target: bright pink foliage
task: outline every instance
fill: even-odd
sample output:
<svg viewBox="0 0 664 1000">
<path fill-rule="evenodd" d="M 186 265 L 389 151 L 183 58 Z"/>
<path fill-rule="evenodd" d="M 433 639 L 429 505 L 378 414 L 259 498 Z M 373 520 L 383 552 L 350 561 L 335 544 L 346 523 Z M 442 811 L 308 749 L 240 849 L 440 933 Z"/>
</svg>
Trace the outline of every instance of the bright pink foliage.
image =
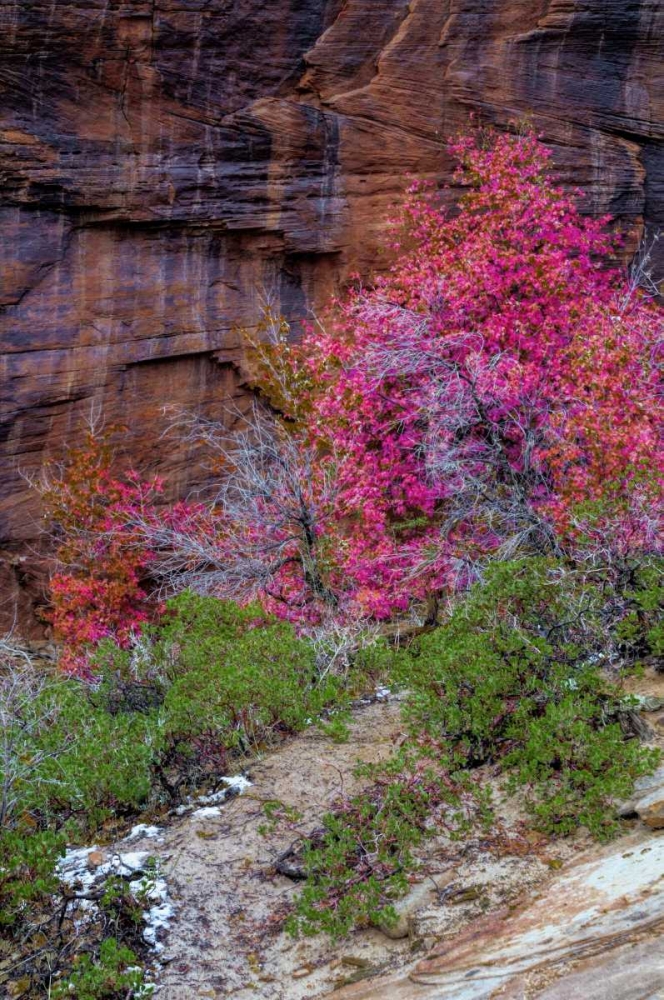
<svg viewBox="0 0 664 1000">
<path fill-rule="evenodd" d="M 60 540 L 57 553 L 61 568 L 51 577 L 50 590 L 52 609 L 51 619 L 57 638 L 63 641 L 66 648 L 59 664 L 65 671 L 83 676 L 89 672 L 88 653 L 102 638 L 112 637 L 120 646 L 126 645 L 149 617 L 147 596 L 140 582 L 151 556 L 144 543 L 132 526 L 138 514 L 148 513 L 154 518 L 154 503 L 162 488 L 158 478 L 146 483 L 133 470 L 118 478 L 112 471 L 112 453 L 106 438 L 88 432 L 84 445 L 70 454 L 64 473 L 53 477 L 45 493 L 47 516 Z"/>
<path fill-rule="evenodd" d="M 325 529 L 336 533 L 343 524 L 345 569 L 358 601 L 377 616 L 389 615 L 432 590 L 465 584 L 475 562 L 497 550 L 556 551 L 591 541 L 612 550 L 656 546 L 661 512 L 661 409 L 653 347 L 661 337 L 661 311 L 630 287 L 620 271 L 607 269 L 613 247 L 604 220 L 582 218 L 572 197 L 555 186 L 547 175 L 549 152 L 535 137 L 479 133 L 458 140 L 451 148 L 461 162 L 456 180 L 467 188 L 458 215 L 449 217 L 419 191 L 412 192 L 392 269 L 370 289 L 359 288 L 339 304 L 339 318 L 328 328 L 311 331 L 300 352 L 314 386 L 309 432 L 324 461 L 332 462 L 338 487 L 333 515 Z"/>
<path fill-rule="evenodd" d="M 141 621 L 139 576 L 149 547 L 157 550 L 171 579 L 239 600 L 262 599 L 269 609 L 301 623 L 328 615 L 385 618 L 438 595 L 466 586 L 486 558 L 527 552 L 615 559 L 661 548 L 663 462 L 660 369 L 662 312 L 616 264 L 606 221 L 582 217 L 573 197 L 555 185 L 548 174 L 550 153 L 533 135 L 505 135 L 479 130 L 451 145 L 460 165 L 455 180 L 465 190 L 457 213 L 445 214 L 426 191 L 414 189 L 404 211 L 390 271 L 368 288 L 359 286 L 335 304 L 329 325 L 312 328 L 298 347 L 281 341 L 266 370 L 277 377 L 276 397 L 283 409 L 297 397 L 288 421 L 274 433 L 261 420 L 236 444 L 220 446 L 227 478 L 214 505 L 179 506 L 158 518 L 147 510 L 144 486 L 105 479 L 104 524 L 101 558 L 116 568 L 129 543 L 134 556 L 118 594 L 105 594 L 108 572 L 97 576 L 92 595 L 81 577 L 56 579 L 53 589 L 68 588 L 68 609 L 89 604 L 84 641 L 132 628 Z M 91 567 L 97 553 L 85 550 Z"/>
</svg>

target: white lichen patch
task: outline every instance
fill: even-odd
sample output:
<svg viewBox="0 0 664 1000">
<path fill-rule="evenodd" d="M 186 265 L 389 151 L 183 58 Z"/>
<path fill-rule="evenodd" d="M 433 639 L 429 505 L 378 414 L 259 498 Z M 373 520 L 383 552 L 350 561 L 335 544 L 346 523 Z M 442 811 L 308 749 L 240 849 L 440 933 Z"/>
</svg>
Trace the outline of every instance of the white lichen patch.
<svg viewBox="0 0 664 1000">
<path fill-rule="evenodd" d="M 198 820 L 212 818 L 221 815 L 221 808 L 218 806 L 208 806 L 197 809 L 191 813 L 191 819 Z"/>
<path fill-rule="evenodd" d="M 140 839 L 152 839 L 160 837 L 162 833 L 162 828 L 156 826 L 144 824 L 136 824 L 126 836 L 123 842 L 128 842 Z"/>
<path fill-rule="evenodd" d="M 89 897 L 97 894 L 111 877 L 119 876 L 127 880 L 130 892 L 142 905 L 148 904 L 143 912 L 144 927 L 143 936 L 147 944 L 158 952 L 162 949 L 159 939 L 161 932 L 165 931 L 174 914 L 174 909 L 169 896 L 167 883 L 159 871 L 158 859 L 149 851 L 126 851 L 122 849 L 124 843 L 144 837 L 156 836 L 155 832 L 145 833 L 150 830 L 160 832 L 157 828 L 144 827 L 140 833 L 131 832 L 129 836 L 113 848 L 104 849 L 96 845 L 88 847 L 69 849 L 57 866 L 58 878 L 79 896 Z M 98 904 L 94 898 L 78 898 L 73 903 L 75 921 L 79 926 L 96 915 Z M 104 857 L 100 863 L 91 865 L 90 857 Z"/>
<path fill-rule="evenodd" d="M 241 774 L 234 776 L 222 776 L 219 780 L 225 783 L 225 787 L 212 793 L 189 798 L 182 804 L 173 810 L 174 814 L 180 816 L 191 813 L 192 818 L 206 818 L 203 807 L 219 806 L 229 798 L 244 793 L 251 785 L 251 781 Z M 206 816 L 219 815 L 219 809 L 215 812 L 208 812 Z"/>
</svg>

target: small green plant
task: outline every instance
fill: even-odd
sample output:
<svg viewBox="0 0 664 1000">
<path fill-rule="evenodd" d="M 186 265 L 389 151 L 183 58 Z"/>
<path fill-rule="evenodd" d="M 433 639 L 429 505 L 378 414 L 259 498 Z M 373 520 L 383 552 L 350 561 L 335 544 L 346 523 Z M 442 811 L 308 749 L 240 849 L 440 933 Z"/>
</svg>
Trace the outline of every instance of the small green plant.
<svg viewBox="0 0 664 1000">
<path fill-rule="evenodd" d="M 126 879 L 116 876 L 111 876 L 105 882 L 102 895 L 98 905 L 103 916 L 106 933 L 125 944 L 139 944 L 143 922 L 143 912 L 146 907 L 150 890 L 154 884 L 153 878 L 145 875 L 137 892 L 132 892 Z"/>
<path fill-rule="evenodd" d="M 261 823 L 258 827 L 258 833 L 262 836 L 266 836 L 274 831 L 279 824 L 285 824 L 291 826 L 297 823 L 302 819 L 302 815 L 297 809 L 282 802 L 279 800 L 276 799 L 263 802 L 262 806 L 263 812 L 266 818 L 266 823 Z"/>
<path fill-rule="evenodd" d="M 323 733 L 336 743 L 344 743 L 348 741 L 350 735 L 349 724 L 350 715 L 348 711 L 337 711 L 330 715 L 328 719 L 320 722 L 319 727 Z"/>
<path fill-rule="evenodd" d="M 657 753 L 625 738 L 617 722 L 621 695 L 619 685 L 597 667 L 607 640 L 603 619 L 607 599 L 600 586 L 566 571 L 554 562 L 533 559 L 492 565 L 483 584 L 476 587 L 441 628 L 420 638 L 409 652 L 405 666 L 412 695 L 406 713 L 414 732 L 424 732 L 444 742 L 453 765 L 468 767 L 497 762 L 511 777 L 512 787 L 521 786 L 537 824 L 548 833 L 566 834 L 582 824 L 600 839 L 611 835 L 618 827 L 611 801 L 628 793 L 637 777 L 655 768 Z"/>
<path fill-rule="evenodd" d="M 144 873 L 141 878 L 139 887 L 134 893 L 134 898 L 139 906 L 144 909 L 148 908 L 157 884 L 157 880 L 159 875 L 159 866 L 157 858 L 151 856 L 146 859 L 144 866 Z"/>
<path fill-rule="evenodd" d="M 137 965 L 137 956 L 128 948 L 123 946 L 112 936 L 102 942 L 96 957 L 88 953 L 78 955 L 69 974 L 51 990 L 52 1000 L 67 1000 L 73 996 L 78 1000 L 124 1000 L 129 997 L 149 997 L 152 991 L 145 984 L 143 971 Z"/>
<path fill-rule="evenodd" d="M 335 810 L 324 817 L 323 827 L 303 844 L 302 864 L 308 878 L 286 927 L 293 935 L 325 932 L 336 938 L 343 936 L 356 926 L 395 921 L 394 902 L 407 891 L 409 875 L 415 865 L 413 850 L 433 831 L 444 831 L 456 839 L 470 830 L 473 822 L 487 827 L 491 820 L 488 797 L 467 775 L 452 775 L 441 761 L 443 748 L 430 741 L 403 749 L 382 765 L 361 765 L 357 772 L 372 782 L 364 792 L 340 802 Z"/>
</svg>

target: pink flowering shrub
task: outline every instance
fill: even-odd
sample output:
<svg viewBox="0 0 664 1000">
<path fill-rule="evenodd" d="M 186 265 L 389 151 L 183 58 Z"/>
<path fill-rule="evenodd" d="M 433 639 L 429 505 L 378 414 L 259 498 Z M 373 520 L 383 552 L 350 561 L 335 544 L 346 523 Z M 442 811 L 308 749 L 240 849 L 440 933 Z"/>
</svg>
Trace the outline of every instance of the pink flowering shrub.
<svg viewBox="0 0 664 1000">
<path fill-rule="evenodd" d="M 150 510 L 162 486 L 158 479 L 145 483 L 134 471 L 117 478 L 112 471 L 112 453 L 107 439 L 88 431 L 83 445 L 71 452 L 62 472 L 52 474 L 44 491 L 47 521 L 53 526 L 58 544 L 56 555 L 59 567 L 50 580 L 51 620 L 56 637 L 65 644 L 61 665 L 67 672 L 85 675 L 88 669 L 88 653 L 102 638 L 113 637 L 120 646 L 126 645 L 149 617 L 147 596 L 141 584 L 151 554 L 132 526 L 136 515 Z"/>
<path fill-rule="evenodd" d="M 307 433 L 324 466 L 333 466 L 336 485 L 335 508 L 324 529 L 344 537 L 338 550 L 357 602 L 374 615 L 387 616 L 432 593 L 466 585 L 477 563 L 494 554 L 565 552 L 583 543 L 613 553 L 656 548 L 661 520 L 661 411 L 655 348 L 661 333 L 661 311 L 635 289 L 618 269 L 610 269 L 613 242 L 606 232 L 606 221 L 582 218 L 572 196 L 555 186 L 547 173 L 549 153 L 533 135 L 515 137 L 482 131 L 457 141 L 452 147 L 461 163 L 455 180 L 465 188 L 458 215 L 448 216 L 420 191 L 412 192 L 390 272 L 368 289 L 359 287 L 340 302 L 332 324 L 310 331 L 297 357 L 313 386 Z"/>
<path fill-rule="evenodd" d="M 204 437 L 221 472 L 219 492 L 210 503 L 181 504 L 157 518 L 147 509 L 154 484 L 112 478 L 106 466 L 92 464 L 92 478 L 77 470 L 78 486 L 61 497 L 73 512 L 82 502 L 84 532 L 73 531 L 75 546 L 64 561 L 79 568 L 53 580 L 59 634 L 86 642 L 113 631 L 122 641 L 143 615 L 139 578 L 148 550 L 155 556 L 151 568 L 171 591 L 187 587 L 244 603 L 259 599 L 271 612 L 301 623 L 384 619 L 424 603 L 434 612 L 440 596 L 468 586 L 487 559 L 529 554 L 614 561 L 657 551 L 662 538 L 661 310 L 615 262 L 615 244 L 604 219 L 588 220 L 549 174 L 549 151 L 531 134 L 512 136 L 481 129 L 451 144 L 460 164 L 455 179 L 464 191 L 457 212 L 446 214 L 425 190 L 412 190 L 393 242 L 393 266 L 368 288 L 359 284 L 334 305 L 328 321 L 309 330 L 300 344 L 290 343 L 288 326 L 268 312 L 262 332 L 269 343 L 253 346 L 254 380 L 261 399 L 238 434 L 190 424 L 187 432 Z"/>
</svg>

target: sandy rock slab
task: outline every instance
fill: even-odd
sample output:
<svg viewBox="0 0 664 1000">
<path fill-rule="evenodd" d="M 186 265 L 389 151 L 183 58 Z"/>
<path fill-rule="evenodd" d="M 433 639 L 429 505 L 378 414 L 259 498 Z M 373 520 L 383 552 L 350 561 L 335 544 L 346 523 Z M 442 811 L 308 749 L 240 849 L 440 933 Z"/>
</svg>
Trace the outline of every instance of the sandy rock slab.
<svg viewBox="0 0 664 1000">
<path fill-rule="evenodd" d="M 375 762 L 388 757 L 403 734 L 399 700 L 379 697 L 377 701 L 355 709 L 347 743 L 336 743 L 315 727 L 248 766 L 249 784 L 232 800 L 187 812 L 166 829 L 161 847 L 174 916 L 161 940 L 163 945 L 155 975 L 159 1000 L 184 1000 L 201 997 L 240 1000 L 316 1000 L 350 984 L 366 983 L 408 969 L 442 937 L 450 939 L 487 914 L 498 910 L 552 877 L 552 869 L 539 856 L 505 856 L 491 853 L 475 838 L 456 845 L 443 836 L 433 836 L 423 844 L 410 893 L 396 905 L 400 915 L 399 926 L 386 932 L 374 926 L 356 931 L 346 939 L 334 942 L 326 935 L 293 939 L 282 924 L 302 884 L 283 875 L 275 864 L 292 845 L 318 825 L 340 795 L 358 792 L 362 782 L 354 773 L 356 761 Z"/>
<path fill-rule="evenodd" d="M 498 912 L 475 922 L 452 940 L 445 940 L 407 974 L 402 973 L 334 992 L 334 1000 L 493 1000 L 658 1000 L 664 996 L 664 875 L 664 836 L 643 831 L 598 850 L 594 849 L 568 865 L 542 893 L 535 894 L 515 911 Z"/>
<path fill-rule="evenodd" d="M 281 929 L 282 918 L 302 886 L 275 871 L 275 862 L 292 843 L 316 826 L 340 795 L 358 790 L 354 769 L 357 759 L 370 763 L 388 757 L 401 730 L 400 705 L 395 701 L 370 704 L 355 713 L 348 742 L 337 744 L 314 727 L 248 767 L 251 786 L 226 804 L 198 809 L 178 820 L 164 835 L 163 850 L 169 856 L 164 867 L 175 910 L 156 977 L 159 1000 L 195 1000 L 199 997 L 240 1000 L 307 1000 L 329 994 L 342 982 L 388 972 L 409 955 L 410 940 L 391 941 L 375 928 L 357 935 L 350 941 L 334 943 L 324 936 L 295 940 Z M 283 818 L 275 823 L 270 818 L 277 809 Z"/>
</svg>

